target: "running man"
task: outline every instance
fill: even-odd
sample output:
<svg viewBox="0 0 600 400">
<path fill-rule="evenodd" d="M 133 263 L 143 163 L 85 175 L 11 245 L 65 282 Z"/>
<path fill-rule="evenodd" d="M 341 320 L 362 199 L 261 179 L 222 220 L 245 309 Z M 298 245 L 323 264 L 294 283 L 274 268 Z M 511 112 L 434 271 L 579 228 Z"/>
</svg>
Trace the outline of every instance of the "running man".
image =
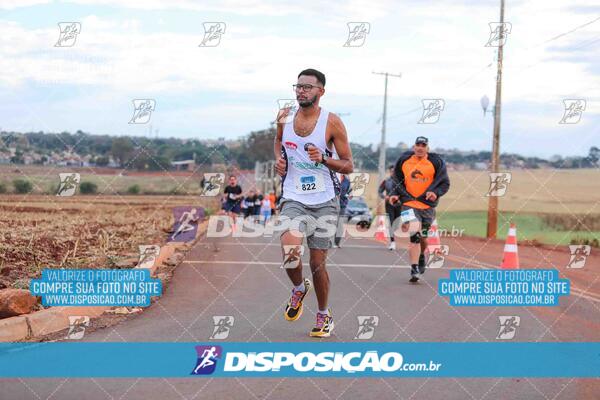
<svg viewBox="0 0 600 400">
<path fill-rule="evenodd" d="M 254 200 L 254 216 L 260 216 L 261 208 L 262 201 L 264 197 L 260 189 L 257 189 L 255 193 Z"/>
<path fill-rule="evenodd" d="M 280 215 L 293 221 L 302 221 L 298 224 L 294 224 L 281 235 L 281 246 L 301 246 L 305 235 L 310 253 L 310 265 L 318 303 L 318 309 L 315 326 L 309 334 L 314 337 L 329 337 L 334 327 L 331 311 L 328 307 L 329 285 L 329 277 L 326 268 L 327 251 L 330 247 L 335 231 L 339 207 L 339 181 L 335 173 L 350 174 L 353 170 L 353 161 L 345 127 L 340 118 L 319 106 L 320 99 L 325 93 L 325 74 L 313 69 L 306 69 L 298 75 L 297 83 L 294 87 L 299 107 L 298 111 L 289 115 L 290 109 L 280 111 L 277 120 L 277 132 L 274 143 L 275 165 L 276 171 L 282 178 L 282 190 L 280 204 Z M 297 321 L 302 314 L 304 298 L 311 288 L 311 280 L 303 278 L 302 263 L 299 257 L 295 268 L 285 268 L 293 285 L 292 294 L 285 309 L 284 318 L 289 321 Z M 334 149 L 340 159 L 331 159 Z M 285 123 L 286 116 L 289 122 Z"/>
<path fill-rule="evenodd" d="M 398 183 L 395 187 L 394 195 L 390 196 L 390 204 L 396 204 L 399 200 L 402 204 L 401 213 L 408 215 L 403 220 L 403 230 L 407 231 L 410 220 L 417 220 L 420 224 L 416 232 L 410 232 L 409 254 L 411 263 L 411 277 L 410 282 L 417 283 L 420 275 L 424 274 L 426 265 L 424 253 L 427 248 L 427 235 L 435 217 L 435 210 L 440 198 L 449 191 L 450 183 L 446 168 L 446 164 L 437 153 L 429 153 L 428 138 L 419 135 L 416 139 L 413 150 L 402 154 L 395 165 L 394 174 L 395 178 Z"/>
<path fill-rule="evenodd" d="M 225 187 L 224 192 L 224 199 L 223 208 L 233 220 L 233 223 L 235 223 L 235 219 L 240 213 L 240 203 L 242 198 L 243 198 L 241 186 L 237 183 L 237 179 L 235 175 L 231 175 L 229 178 L 229 184 Z"/>
<path fill-rule="evenodd" d="M 251 189 L 245 197 L 244 202 L 246 206 L 246 211 L 244 215 L 245 218 L 251 217 L 254 215 L 255 205 L 255 201 L 256 197 L 255 193 L 253 189 Z"/>
<path fill-rule="evenodd" d="M 381 182 L 378 189 L 379 197 L 384 200 L 386 214 L 388 215 L 390 226 L 390 243 L 388 248 L 392 251 L 396 249 L 395 245 L 394 224 L 395 220 L 400 216 L 400 204 L 390 204 L 390 198 L 394 193 L 394 189 L 397 184 L 394 175 L 394 165 L 390 165 L 388 169 L 388 177 Z"/>
</svg>

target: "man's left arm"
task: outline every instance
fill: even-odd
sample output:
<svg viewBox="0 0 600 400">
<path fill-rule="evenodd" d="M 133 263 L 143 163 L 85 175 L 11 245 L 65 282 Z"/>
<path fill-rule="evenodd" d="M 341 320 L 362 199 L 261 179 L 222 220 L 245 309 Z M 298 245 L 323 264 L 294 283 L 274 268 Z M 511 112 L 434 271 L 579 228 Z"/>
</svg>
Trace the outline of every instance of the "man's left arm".
<svg viewBox="0 0 600 400">
<path fill-rule="evenodd" d="M 436 165 L 436 170 L 434 180 L 430 186 L 426 191 L 426 199 L 435 201 L 435 199 L 432 199 L 429 193 L 434 193 L 436 199 L 444 195 L 448 192 L 450 185 L 449 177 L 447 171 L 446 163 L 440 158 Z"/>
<path fill-rule="evenodd" d="M 333 171 L 344 174 L 349 174 L 353 172 L 353 163 L 351 149 L 349 144 L 346 130 L 344 125 L 338 115 L 330 114 L 329 126 L 331 130 L 331 138 L 330 140 L 333 144 L 339 159 L 327 158 L 326 167 Z M 311 147 L 309 150 L 309 156 L 312 161 L 319 162 L 323 162 L 322 152 L 317 147 Z"/>
</svg>

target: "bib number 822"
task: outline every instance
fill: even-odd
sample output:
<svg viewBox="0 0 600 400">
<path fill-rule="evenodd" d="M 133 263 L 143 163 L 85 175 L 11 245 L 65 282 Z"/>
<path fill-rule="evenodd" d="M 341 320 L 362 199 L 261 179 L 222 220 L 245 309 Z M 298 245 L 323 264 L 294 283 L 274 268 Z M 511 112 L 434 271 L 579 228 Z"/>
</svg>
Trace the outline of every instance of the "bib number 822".
<svg viewBox="0 0 600 400">
<path fill-rule="evenodd" d="M 302 184 L 301 187 L 302 191 L 306 191 L 315 190 L 316 188 L 316 183 L 305 183 L 307 184 Z"/>
</svg>

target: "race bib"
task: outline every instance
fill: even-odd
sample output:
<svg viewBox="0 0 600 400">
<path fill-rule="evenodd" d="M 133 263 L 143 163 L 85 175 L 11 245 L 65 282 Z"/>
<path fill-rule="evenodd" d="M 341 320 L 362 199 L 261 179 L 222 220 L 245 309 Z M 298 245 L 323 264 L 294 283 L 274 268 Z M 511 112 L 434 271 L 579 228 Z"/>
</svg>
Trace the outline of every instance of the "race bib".
<svg viewBox="0 0 600 400">
<path fill-rule="evenodd" d="M 400 213 L 400 217 L 402 222 L 409 222 L 413 221 L 417 219 L 414 212 L 414 209 L 410 208 L 406 210 L 405 210 Z"/>
<path fill-rule="evenodd" d="M 325 187 L 322 175 L 302 175 L 300 176 L 296 176 L 295 185 L 296 193 L 301 194 L 307 194 L 321 192 L 325 190 Z"/>
</svg>

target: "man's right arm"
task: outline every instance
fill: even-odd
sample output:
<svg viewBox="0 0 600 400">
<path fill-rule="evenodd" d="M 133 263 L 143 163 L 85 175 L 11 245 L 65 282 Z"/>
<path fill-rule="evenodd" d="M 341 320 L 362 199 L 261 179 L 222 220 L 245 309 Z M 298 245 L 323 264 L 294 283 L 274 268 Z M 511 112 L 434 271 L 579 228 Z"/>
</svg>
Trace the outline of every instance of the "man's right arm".
<svg viewBox="0 0 600 400">
<path fill-rule="evenodd" d="M 276 127 L 276 133 L 274 141 L 274 146 L 275 168 L 276 172 L 281 176 L 285 175 L 286 171 L 286 161 L 283 157 L 281 153 L 282 143 L 281 145 L 283 135 L 284 123 L 282 122 L 277 122 Z M 275 121 L 279 121 L 280 116 L 278 114 L 278 119 Z"/>
<path fill-rule="evenodd" d="M 281 154 L 281 145 L 283 132 L 283 128 L 282 124 L 278 123 L 277 122 L 276 129 L 276 133 L 274 141 L 274 153 L 275 161 L 282 157 Z"/>
</svg>

